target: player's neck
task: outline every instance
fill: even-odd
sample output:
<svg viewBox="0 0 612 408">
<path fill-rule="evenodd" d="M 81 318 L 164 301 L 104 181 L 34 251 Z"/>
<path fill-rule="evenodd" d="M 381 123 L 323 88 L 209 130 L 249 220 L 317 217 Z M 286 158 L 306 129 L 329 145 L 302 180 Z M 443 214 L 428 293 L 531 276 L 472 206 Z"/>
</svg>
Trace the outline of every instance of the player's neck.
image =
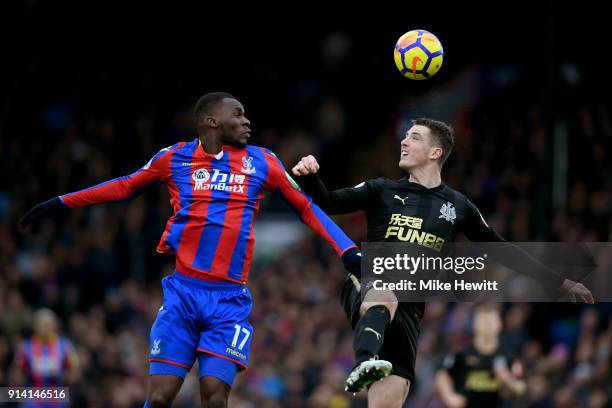
<svg viewBox="0 0 612 408">
<path fill-rule="evenodd" d="M 200 142 L 204 151 L 210 154 L 215 154 L 219 153 L 222 149 L 222 143 L 220 137 L 215 137 L 215 135 L 208 134 L 205 138 L 202 134 L 199 138 Z"/>
<path fill-rule="evenodd" d="M 37 334 L 36 333 L 34 337 L 38 339 L 41 343 L 45 344 L 49 344 L 55 342 L 57 335 L 54 333 L 50 333 L 43 335 Z"/>
<path fill-rule="evenodd" d="M 441 183 L 441 178 L 439 170 L 436 168 L 416 168 L 410 170 L 409 181 L 413 183 L 419 184 L 429 189 L 439 186 Z"/>
<path fill-rule="evenodd" d="M 485 354 L 491 354 L 497 350 L 499 344 L 499 340 L 497 336 L 476 336 L 474 339 L 474 346 L 480 353 Z"/>
</svg>

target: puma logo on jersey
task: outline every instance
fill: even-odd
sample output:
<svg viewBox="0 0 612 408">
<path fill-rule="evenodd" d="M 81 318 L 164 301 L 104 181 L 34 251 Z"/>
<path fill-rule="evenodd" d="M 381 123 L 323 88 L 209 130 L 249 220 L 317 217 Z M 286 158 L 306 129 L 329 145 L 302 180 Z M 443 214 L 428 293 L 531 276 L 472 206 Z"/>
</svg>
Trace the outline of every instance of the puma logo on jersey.
<svg viewBox="0 0 612 408">
<path fill-rule="evenodd" d="M 405 198 L 402 198 L 397 195 L 396 196 L 395 194 L 394 199 L 398 199 L 399 200 L 405 205 L 405 200 L 406 200 L 410 197 L 406 196 Z"/>
<path fill-rule="evenodd" d="M 376 336 L 378 341 L 379 340 L 381 339 L 381 334 L 379 333 L 373 329 L 369 327 L 367 327 L 364 330 L 364 332 L 367 331 L 373 332 Z"/>
</svg>

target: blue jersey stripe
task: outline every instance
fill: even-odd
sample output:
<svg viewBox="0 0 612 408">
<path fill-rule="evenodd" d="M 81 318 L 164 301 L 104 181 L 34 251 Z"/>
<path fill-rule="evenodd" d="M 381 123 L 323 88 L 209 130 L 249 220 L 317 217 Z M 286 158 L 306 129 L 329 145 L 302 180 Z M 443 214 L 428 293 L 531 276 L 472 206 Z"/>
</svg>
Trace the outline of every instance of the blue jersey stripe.
<svg viewBox="0 0 612 408">
<path fill-rule="evenodd" d="M 310 200 L 312 209 L 315 216 L 323 226 L 332 238 L 337 244 L 341 251 L 343 252 L 347 249 L 355 246 L 355 244 L 334 221 L 330 219 L 328 215 L 307 196 L 306 197 Z"/>
<path fill-rule="evenodd" d="M 195 267 L 206 271 L 210 271 L 212 266 L 219 239 L 224 225 L 226 211 L 228 202 L 230 195 L 229 191 L 211 190 L 210 201 L 208 208 L 206 223 L 203 229 L 196 256 L 193 263 Z M 210 172 L 211 182 L 215 174 L 215 168 L 226 175 L 230 174 L 229 154 L 224 154 L 220 160 L 212 160 Z"/>
<path fill-rule="evenodd" d="M 192 201 L 192 189 L 190 183 L 181 182 L 180 178 L 181 170 L 183 170 L 182 162 L 187 161 L 191 162 L 195 150 L 199 145 L 196 143 L 192 142 L 184 145 L 182 148 L 175 151 L 172 157 L 170 169 L 172 179 L 179 192 L 179 204 L 180 208 L 174 216 L 174 221 L 170 228 L 166 242 L 176 254 L 184 230 L 189 220 L 189 208 Z"/>
<path fill-rule="evenodd" d="M 233 279 L 240 280 L 242 276 L 248 241 L 248 238 L 251 232 L 251 226 L 255 212 L 256 205 L 259 200 L 259 194 L 264 187 L 258 183 L 257 177 L 250 177 L 248 188 L 248 200 L 242 216 L 240 234 L 241 239 L 239 239 L 233 253 L 229 269 L 228 276 Z M 253 158 L 254 164 L 257 169 L 258 175 L 262 177 L 262 180 L 267 180 L 268 174 L 268 167 L 267 162 L 261 149 L 249 147 L 248 154 Z"/>
</svg>

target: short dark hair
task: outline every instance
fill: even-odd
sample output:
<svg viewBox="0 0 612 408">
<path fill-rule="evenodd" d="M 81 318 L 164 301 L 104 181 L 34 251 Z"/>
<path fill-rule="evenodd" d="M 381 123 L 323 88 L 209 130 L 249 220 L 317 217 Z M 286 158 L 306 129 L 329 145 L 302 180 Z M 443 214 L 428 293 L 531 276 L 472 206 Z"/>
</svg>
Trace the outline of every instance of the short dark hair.
<svg viewBox="0 0 612 408">
<path fill-rule="evenodd" d="M 454 131 L 452 127 L 444 122 L 435 120 L 428 118 L 421 118 L 412 120 L 413 125 L 420 125 L 429 128 L 434 138 L 434 143 L 443 149 L 443 153 L 440 159 L 439 159 L 441 167 L 449 156 L 454 146 Z"/>
<path fill-rule="evenodd" d="M 213 93 L 208 93 L 202 96 L 197 102 L 194 109 L 194 117 L 197 123 L 199 118 L 201 114 L 209 112 L 211 108 L 220 103 L 223 99 L 227 98 L 232 99 L 237 99 L 232 95 L 225 92 L 211 92 Z"/>
</svg>

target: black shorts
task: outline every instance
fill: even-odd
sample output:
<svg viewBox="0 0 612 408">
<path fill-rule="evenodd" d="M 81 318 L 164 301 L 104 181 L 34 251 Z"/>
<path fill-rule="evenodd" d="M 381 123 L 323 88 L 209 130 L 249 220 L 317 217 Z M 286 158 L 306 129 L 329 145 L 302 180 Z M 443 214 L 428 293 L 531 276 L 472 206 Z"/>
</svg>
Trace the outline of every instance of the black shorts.
<svg viewBox="0 0 612 408">
<path fill-rule="evenodd" d="M 378 356 L 381 360 L 386 360 L 392 363 L 393 369 L 391 373 L 407 379 L 413 384 L 415 383 L 415 367 L 418 339 L 421 329 L 421 313 L 415 304 L 400 302 L 393 319 L 385 332 L 383 345 Z M 359 319 L 359 311 L 362 301 L 360 281 L 350 273 L 342 286 L 341 297 L 341 302 L 346 315 L 354 329 Z"/>
</svg>

